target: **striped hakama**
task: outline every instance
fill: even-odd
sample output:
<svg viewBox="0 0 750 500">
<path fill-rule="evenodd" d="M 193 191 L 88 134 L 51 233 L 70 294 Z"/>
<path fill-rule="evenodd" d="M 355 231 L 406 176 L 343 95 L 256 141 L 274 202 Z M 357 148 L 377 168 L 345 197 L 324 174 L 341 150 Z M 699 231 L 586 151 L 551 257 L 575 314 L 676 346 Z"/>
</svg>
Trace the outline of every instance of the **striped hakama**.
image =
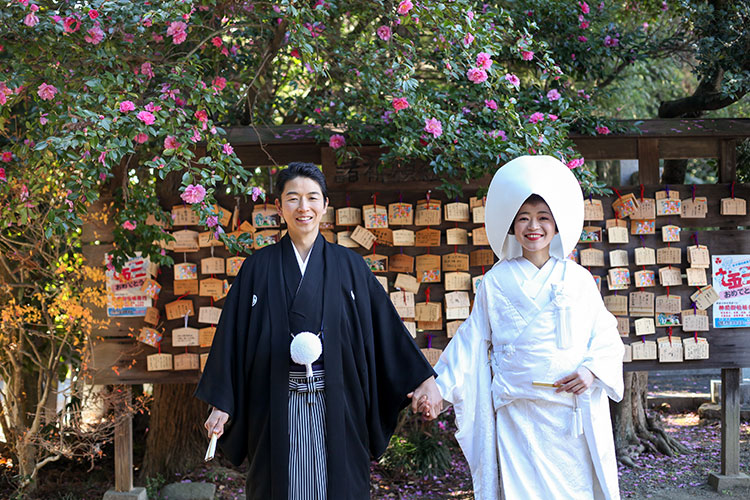
<svg viewBox="0 0 750 500">
<path fill-rule="evenodd" d="M 326 423 L 325 382 L 325 370 L 315 370 L 313 374 L 312 392 L 310 391 L 305 373 L 292 372 L 289 376 L 289 396 L 288 409 L 290 446 L 289 451 L 289 500 L 325 500 L 327 484 L 326 436 L 325 427 Z"/>
</svg>

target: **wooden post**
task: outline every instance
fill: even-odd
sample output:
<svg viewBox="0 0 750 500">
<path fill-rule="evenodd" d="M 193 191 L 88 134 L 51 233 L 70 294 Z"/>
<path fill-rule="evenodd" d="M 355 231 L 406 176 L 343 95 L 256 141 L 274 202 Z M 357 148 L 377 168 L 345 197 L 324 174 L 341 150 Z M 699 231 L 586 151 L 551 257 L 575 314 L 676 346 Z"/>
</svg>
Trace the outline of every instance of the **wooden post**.
<svg viewBox="0 0 750 500">
<path fill-rule="evenodd" d="M 727 140 L 722 140 L 720 144 L 719 173 L 719 183 L 728 183 L 736 180 L 736 162 L 737 158 L 736 149 L 736 140 L 731 139 Z"/>
<path fill-rule="evenodd" d="M 130 492 L 133 488 L 133 477 L 132 416 L 123 408 L 117 408 L 117 423 L 115 429 L 115 491 L 120 492 Z M 118 388 L 125 393 L 125 400 L 130 404 L 132 396 L 130 385 L 123 385 Z"/>
<path fill-rule="evenodd" d="M 638 149 L 639 175 L 639 182 L 642 184 L 658 184 L 660 180 L 659 163 L 659 139 L 637 139 Z"/>
<path fill-rule="evenodd" d="M 721 419 L 722 423 L 721 436 L 721 474 L 726 475 L 739 475 L 739 464 L 740 394 L 741 368 L 724 368 L 721 372 L 722 385 L 721 390 Z"/>
</svg>

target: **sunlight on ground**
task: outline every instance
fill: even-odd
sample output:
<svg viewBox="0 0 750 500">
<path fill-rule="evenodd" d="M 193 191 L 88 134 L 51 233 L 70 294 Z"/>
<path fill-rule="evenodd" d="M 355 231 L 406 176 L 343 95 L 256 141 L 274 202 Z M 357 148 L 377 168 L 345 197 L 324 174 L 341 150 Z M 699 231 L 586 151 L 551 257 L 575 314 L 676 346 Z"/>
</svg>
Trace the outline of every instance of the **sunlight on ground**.
<svg viewBox="0 0 750 500">
<path fill-rule="evenodd" d="M 700 418 L 697 413 L 687 413 L 689 414 L 668 415 L 664 420 L 667 425 L 692 426 L 696 426 L 700 424 Z"/>
</svg>

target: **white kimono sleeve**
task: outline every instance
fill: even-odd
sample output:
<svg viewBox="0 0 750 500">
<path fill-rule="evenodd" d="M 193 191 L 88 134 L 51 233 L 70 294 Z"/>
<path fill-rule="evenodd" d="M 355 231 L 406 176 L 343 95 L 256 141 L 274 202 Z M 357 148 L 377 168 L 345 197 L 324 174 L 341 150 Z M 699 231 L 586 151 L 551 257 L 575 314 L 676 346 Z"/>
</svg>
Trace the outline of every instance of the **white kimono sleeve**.
<svg viewBox="0 0 750 500">
<path fill-rule="evenodd" d="M 581 366 L 588 368 L 597 378 L 594 382 L 602 387 L 609 398 L 618 403 L 622 398 L 624 389 L 623 374 L 623 366 L 624 347 L 617 328 L 617 320 L 606 308 L 599 292 L 591 280 L 592 285 L 586 287 L 586 300 L 582 302 L 588 310 L 594 311 L 595 316 L 586 354 Z"/>
<path fill-rule="evenodd" d="M 469 464 L 472 475 L 475 500 L 494 500 L 499 498 L 500 487 L 496 443 L 495 418 L 491 394 L 491 372 L 488 355 L 491 342 L 491 330 L 487 306 L 487 275 L 479 287 L 470 316 L 460 327 L 445 349 L 435 367 L 437 375 L 436 383 L 443 398 L 453 404 L 458 428 L 456 437 Z"/>
</svg>

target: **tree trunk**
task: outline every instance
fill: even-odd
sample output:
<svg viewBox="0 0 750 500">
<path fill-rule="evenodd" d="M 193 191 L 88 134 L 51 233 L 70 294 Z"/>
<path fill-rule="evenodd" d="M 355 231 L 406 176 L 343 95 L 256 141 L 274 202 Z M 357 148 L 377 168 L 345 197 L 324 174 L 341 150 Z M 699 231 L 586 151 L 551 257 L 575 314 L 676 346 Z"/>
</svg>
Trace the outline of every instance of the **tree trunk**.
<svg viewBox="0 0 750 500">
<path fill-rule="evenodd" d="M 686 453 L 687 449 L 663 430 L 658 414 L 648 415 L 646 405 L 648 372 L 625 372 L 624 377 L 624 385 L 625 389 L 623 399 L 620 403 L 612 404 L 612 410 L 615 445 L 619 462 L 629 466 L 635 466 L 634 459 L 641 453 L 645 451 L 665 454 L 669 456 L 679 453 Z"/>
<path fill-rule="evenodd" d="M 141 472 L 141 480 L 159 473 L 165 476 L 191 469 L 201 463 L 207 446 L 207 439 L 203 424 L 208 415 L 207 405 L 193 397 L 196 386 L 192 384 L 154 384 L 153 401 L 150 415 L 145 454 Z"/>
</svg>

